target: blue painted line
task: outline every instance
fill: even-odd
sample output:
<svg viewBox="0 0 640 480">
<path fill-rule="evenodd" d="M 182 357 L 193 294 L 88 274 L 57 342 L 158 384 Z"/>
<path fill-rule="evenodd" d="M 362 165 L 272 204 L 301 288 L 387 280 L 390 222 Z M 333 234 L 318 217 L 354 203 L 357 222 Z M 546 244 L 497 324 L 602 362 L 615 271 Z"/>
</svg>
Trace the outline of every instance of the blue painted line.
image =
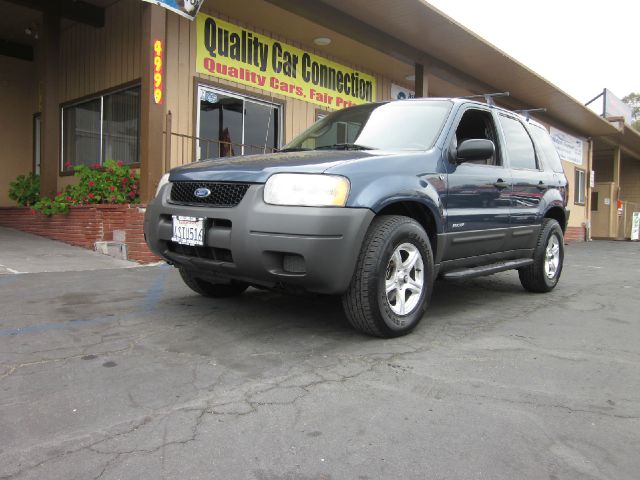
<svg viewBox="0 0 640 480">
<path fill-rule="evenodd" d="M 71 329 L 84 326 L 90 326 L 97 325 L 120 319 L 121 320 L 137 316 L 140 313 L 149 313 L 156 309 L 164 291 L 168 271 L 172 268 L 168 265 L 164 265 L 159 268 L 153 283 L 142 300 L 143 308 L 121 317 L 113 315 L 89 319 L 84 319 L 38 325 L 27 326 L 0 330 L 0 337 L 10 337 L 32 333 L 41 333 L 56 330 Z"/>
<path fill-rule="evenodd" d="M 163 294 L 167 275 L 169 270 L 171 267 L 164 263 L 160 268 L 160 272 L 156 276 L 152 285 L 147 292 L 143 300 L 144 309 L 146 312 L 153 311 L 157 306 Z"/>
<path fill-rule="evenodd" d="M 39 333 L 54 330 L 73 328 L 80 326 L 94 325 L 108 322 L 114 320 L 116 316 L 112 316 L 108 317 L 103 317 L 92 319 L 79 320 L 45 324 L 41 325 L 36 325 L 0 330 L 0 337 L 16 336 L 18 335 L 32 333 Z"/>
<path fill-rule="evenodd" d="M 0 276 L 0 286 L 5 285 L 7 285 L 13 283 L 18 280 L 18 275 L 14 274 L 4 274 Z"/>
</svg>

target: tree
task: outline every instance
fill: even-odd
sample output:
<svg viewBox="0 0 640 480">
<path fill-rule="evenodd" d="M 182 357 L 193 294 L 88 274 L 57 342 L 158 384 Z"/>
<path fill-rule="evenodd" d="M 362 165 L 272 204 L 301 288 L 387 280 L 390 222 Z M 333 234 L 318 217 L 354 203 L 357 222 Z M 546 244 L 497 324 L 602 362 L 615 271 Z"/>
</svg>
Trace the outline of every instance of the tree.
<svg viewBox="0 0 640 480">
<path fill-rule="evenodd" d="M 640 93 L 633 92 L 624 97 L 623 101 L 631 107 L 632 111 L 632 115 L 633 121 L 632 125 L 636 130 L 640 131 Z"/>
</svg>

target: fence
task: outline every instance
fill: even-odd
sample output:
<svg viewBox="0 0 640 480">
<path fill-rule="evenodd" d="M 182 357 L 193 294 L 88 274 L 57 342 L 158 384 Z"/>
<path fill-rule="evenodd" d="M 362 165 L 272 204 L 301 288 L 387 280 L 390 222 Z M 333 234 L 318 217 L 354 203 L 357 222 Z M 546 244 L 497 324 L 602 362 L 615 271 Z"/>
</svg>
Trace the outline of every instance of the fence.
<svg viewBox="0 0 640 480">
<path fill-rule="evenodd" d="M 200 137 L 174 132 L 172 128 L 172 115 L 169 111 L 166 116 L 166 123 L 164 133 L 164 170 L 167 171 L 172 168 L 200 160 L 239 156 L 254 154 L 272 153 L 278 150 L 264 145 L 257 145 L 238 143 L 223 140 Z"/>
</svg>

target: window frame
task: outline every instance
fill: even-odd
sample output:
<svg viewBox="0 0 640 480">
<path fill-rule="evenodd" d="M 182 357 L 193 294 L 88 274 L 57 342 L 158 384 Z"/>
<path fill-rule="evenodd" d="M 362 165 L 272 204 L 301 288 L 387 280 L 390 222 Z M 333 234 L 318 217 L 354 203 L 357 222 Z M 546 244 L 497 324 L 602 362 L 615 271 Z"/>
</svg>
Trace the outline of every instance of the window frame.
<svg viewBox="0 0 640 480">
<path fill-rule="evenodd" d="M 32 170 L 33 174 L 39 175 L 41 170 L 42 150 L 42 116 L 41 112 L 37 112 L 33 114 L 32 128 L 33 132 L 33 140 L 32 149 L 33 153 Z"/>
<path fill-rule="evenodd" d="M 573 201 L 574 205 L 586 206 L 586 170 L 578 168 L 575 168 L 574 177 L 574 195 Z M 582 177 L 581 187 L 578 179 L 579 175 Z M 583 199 L 580 202 L 580 196 Z"/>
<path fill-rule="evenodd" d="M 60 143 L 59 176 L 71 176 L 74 174 L 73 169 L 65 170 L 64 165 L 64 113 L 65 109 L 70 108 L 99 99 L 100 99 L 100 157 L 99 162 L 102 167 L 103 163 L 103 153 L 104 147 L 103 143 L 104 103 L 104 97 L 115 94 L 138 87 L 140 87 L 138 126 L 138 136 L 137 140 L 138 146 L 138 161 L 126 165 L 131 168 L 140 168 L 141 163 L 140 158 L 140 149 L 141 137 L 140 133 L 142 110 L 142 87 L 140 78 L 136 80 L 108 89 L 97 92 L 66 102 L 60 104 Z"/>
<path fill-rule="evenodd" d="M 285 102 L 277 98 L 257 94 L 239 89 L 235 89 L 226 85 L 222 86 L 214 82 L 204 79 L 195 77 L 194 82 L 193 95 L 194 99 L 193 122 L 193 136 L 194 140 L 192 157 L 194 162 L 199 160 L 198 156 L 200 149 L 199 135 L 200 131 L 200 88 L 212 90 L 219 94 L 238 99 L 244 102 L 249 101 L 265 106 L 277 108 L 278 112 L 278 126 L 277 139 L 278 149 L 282 148 L 283 144 L 284 134 L 286 130 L 284 122 L 285 117 Z M 245 117 L 243 113 L 243 121 L 242 144 L 244 147 L 245 131 Z"/>
<path fill-rule="evenodd" d="M 501 135 L 504 143 L 505 156 L 508 163 L 508 168 L 516 170 L 535 172 L 543 171 L 544 169 L 541 159 L 538 154 L 535 142 L 530 133 L 527 127 L 521 119 L 513 115 L 509 115 L 507 112 L 498 112 L 497 116 Z M 500 117 L 504 117 L 516 121 L 521 125 L 528 138 L 529 138 L 534 155 L 535 168 L 513 166 L 512 164 L 509 152 L 508 139 L 506 134 Z"/>
<path fill-rule="evenodd" d="M 482 105 L 468 104 L 459 109 L 451 125 L 449 133 L 446 138 L 445 143 L 445 147 L 448 151 L 447 156 L 450 164 L 461 166 L 472 165 L 475 167 L 494 168 L 503 169 L 508 167 L 505 164 L 504 147 L 503 149 L 504 138 L 501 126 L 497 124 L 498 120 L 491 108 L 486 108 Z M 459 164 L 456 161 L 452 147 L 453 139 L 456 137 L 458 128 L 465 114 L 472 110 L 479 111 L 487 115 L 493 123 L 493 127 L 495 136 L 495 152 L 497 164 L 484 164 L 480 163 L 466 162 Z"/>
</svg>

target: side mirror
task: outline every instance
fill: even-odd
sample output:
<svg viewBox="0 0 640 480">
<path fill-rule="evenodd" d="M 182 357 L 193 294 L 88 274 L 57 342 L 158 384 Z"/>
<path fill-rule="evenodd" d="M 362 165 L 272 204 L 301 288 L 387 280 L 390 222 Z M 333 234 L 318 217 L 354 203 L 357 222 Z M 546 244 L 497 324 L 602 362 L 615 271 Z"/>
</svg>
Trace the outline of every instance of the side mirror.
<svg viewBox="0 0 640 480">
<path fill-rule="evenodd" d="M 463 141 L 457 148 L 456 158 L 458 163 L 462 163 L 468 161 L 485 160 L 491 157 L 495 154 L 495 145 L 491 140 L 485 139 L 469 139 Z"/>
</svg>

